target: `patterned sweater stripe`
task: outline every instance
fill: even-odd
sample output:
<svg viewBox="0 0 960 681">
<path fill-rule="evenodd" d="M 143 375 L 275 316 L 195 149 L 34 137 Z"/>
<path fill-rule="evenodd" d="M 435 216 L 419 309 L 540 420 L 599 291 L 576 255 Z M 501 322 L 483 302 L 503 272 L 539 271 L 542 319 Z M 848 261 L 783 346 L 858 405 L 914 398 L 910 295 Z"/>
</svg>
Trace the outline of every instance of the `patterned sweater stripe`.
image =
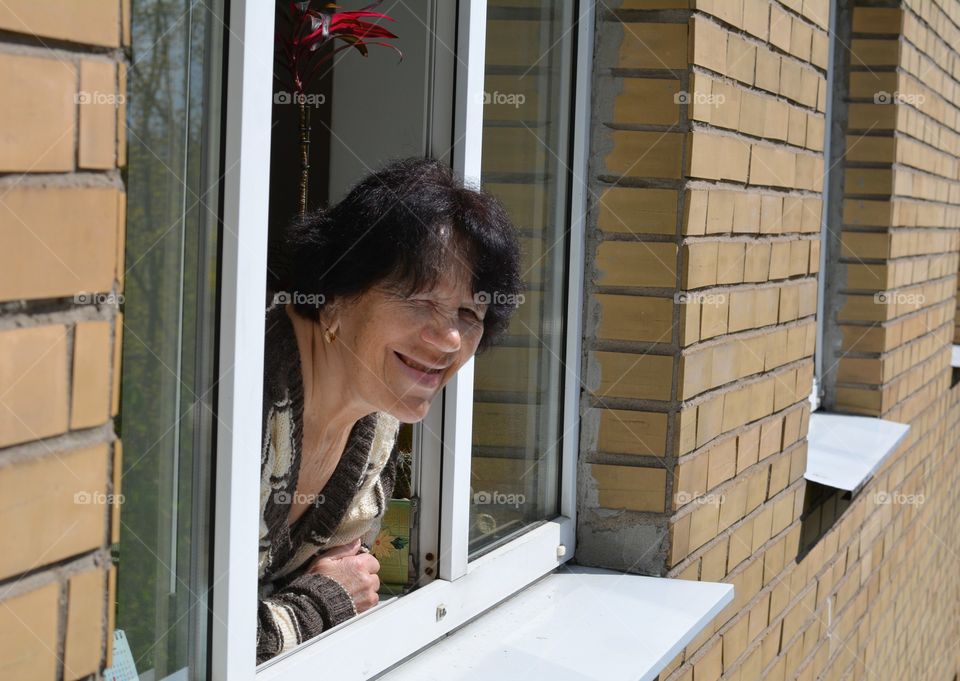
<svg viewBox="0 0 960 681">
<path fill-rule="evenodd" d="M 398 420 L 385 412 L 370 413 L 355 424 L 335 470 L 319 495 L 292 527 L 288 523 L 291 504 L 296 493 L 300 466 L 304 399 L 300 357 L 292 323 L 282 305 L 271 305 L 266 312 L 261 469 L 257 659 L 257 665 L 356 615 L 354 604 L 346 590 L 333 578 L 304 572 L 312 557 L 323 550 L 348 543 L 375 530 L 394 488 L 397 454 Z"/>
</svg>

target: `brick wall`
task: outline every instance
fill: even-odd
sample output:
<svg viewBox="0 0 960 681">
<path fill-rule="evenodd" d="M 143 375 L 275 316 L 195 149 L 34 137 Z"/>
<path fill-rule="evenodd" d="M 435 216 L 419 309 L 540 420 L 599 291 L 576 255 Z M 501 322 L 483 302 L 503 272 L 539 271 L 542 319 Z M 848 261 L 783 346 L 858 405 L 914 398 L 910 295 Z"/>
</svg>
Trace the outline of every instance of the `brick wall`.
<svg viewBox="0 0 960 681">
<path fill-rule="evenodd" d="M 909 421 L 928 400 L 921 391 L 941 394 L 949 383 L 950 354 L 956 303 L 960 209 L 958 108 L 950 98 L 956 82 L 947 72 L 956 54 L 949 46 L 958 29 L 933 1 L 918 4 L 934 18 L 935 30 L 908 8 L 854 8 L 842 30 L 850 45 L 844 77 L 836 80 L 843 127 L 834 158 L 842 163 L 831 188 L 838 198 L 830 206 L 831 231 L 827 251 L 836 264 L 827 281 L 828 331 L 825 345 L 827 404 L 843 410 Z"/>
<path fill-rule="evenodd" d="M 836 197 L 846 214 L 828 224 L 842 252 L 828 262 L 830 279 L 841 269 L 839 289 L 826 299 L 829 324 L 843 341 L 833 391 L 837 408 L 912 423 L 910 436 L 852 501 L 829 497 L 829 509 L 813 503 L 815 490 L 803 480 L 816 340 L 817 282 L 820 258 L 829 41 L 828 0 L 623 0 L 598 10 L 590 184 L 593 199 L 590 218 L 578 545 L 578 562 L 676 578 L 735 584 L 736 598 L 661 674 L 662 680 L 865 678 L 951 679 L 957 671 L 959 573 L 955 568 L 960 528 L 950 490 L 958 484 L 959 393 L 949 388 L 949 346 L 953 333 L 957 262 L 954 78 L 956 24 L 932 2 L 921 3 L 923 20 L 908 5 L 901 31 L 887 9 L 851 12 L 853 66 L 836 74 L 837 83 L 850 79 L 850 129 L 838 131 L 850 152 L 832 168 L 847 184 Z M 911 74 L 940 95 L 929 117 L 900 101 L 876 106 L 853 88 L 867 63 L 893 94 Z M 855 211 L 890 217 L 887 222 L 856 222 Z M 942 66 L 923 76 L 924 57 Z M 862 125 L 871 114 L 886 126 Z"/>
<path fill-rule="evenodd" d="M 0 5 L 0 132 L 0 300 L 0 633 L 0 676 L 12 679 L 85 679 L 110 663 L 115 575 L 109 549 L 118 536 L 120 448 L 112 423 L 119 405 L 119 365 L 122 319 L 117 306 L 122 288 L 125 198 L 119 169 L 125 165 L 124 116 L 124 46 L 129 45 L 129 4 L 120 0 L 60 0 L 50 3 L 9 0 Z"/>
</svg>

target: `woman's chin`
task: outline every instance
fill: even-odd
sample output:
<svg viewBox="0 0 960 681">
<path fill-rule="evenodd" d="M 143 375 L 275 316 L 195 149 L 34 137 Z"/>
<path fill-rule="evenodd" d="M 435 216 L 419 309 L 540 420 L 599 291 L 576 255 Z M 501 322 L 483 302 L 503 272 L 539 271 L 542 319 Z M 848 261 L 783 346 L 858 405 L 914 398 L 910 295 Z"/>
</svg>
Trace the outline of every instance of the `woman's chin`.
<svg viewBox="0 0 960 681">
<path fill-rule="evenodd" d="M 423 420 L 429 412 L 431 400 L 412 400 L 408 397 L 401 402 L 396 404 L 389 412 L 402 423 L 412 424 L 417 423 Z"/>
</svg>

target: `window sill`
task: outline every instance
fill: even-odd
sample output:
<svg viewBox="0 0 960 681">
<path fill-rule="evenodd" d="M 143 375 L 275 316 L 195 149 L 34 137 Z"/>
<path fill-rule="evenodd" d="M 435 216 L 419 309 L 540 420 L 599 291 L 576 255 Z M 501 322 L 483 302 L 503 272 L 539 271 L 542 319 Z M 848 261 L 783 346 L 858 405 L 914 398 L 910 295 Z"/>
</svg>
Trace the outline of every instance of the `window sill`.
<svg viewBox="0 0 960 681">
<path fill-rule="evenodd" d="M 956 368 L 960 368 L 960 344 L 956 344 L 952 346 L 951 366 Z"/>
<path fill-rule="evenodd" d="M 649 577 L 580 566 L 569 566 L 557 570 L 423 651 L 376 678 L 386 681 L 509 678 L 582 681 L 651 680 L 734 598 L 734 586 L 726 584 Z"/>
<path fill-rule="evenodd" d="M 808 436 L 808 451 L 804 479 L 838 489 L 857 492 L 908 433 L 910 425 L 866 416 L 813 412 L 810 417 Z"/>
</svg>

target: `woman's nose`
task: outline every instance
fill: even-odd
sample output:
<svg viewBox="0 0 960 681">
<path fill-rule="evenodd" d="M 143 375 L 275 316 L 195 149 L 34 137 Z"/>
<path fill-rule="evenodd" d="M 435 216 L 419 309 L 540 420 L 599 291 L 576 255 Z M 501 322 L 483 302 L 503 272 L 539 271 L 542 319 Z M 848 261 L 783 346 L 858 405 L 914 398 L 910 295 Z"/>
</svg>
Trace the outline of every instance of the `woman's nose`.
<svg viewBox="0 0 960 681">
<path fill-rule="evenodd" d="M 461 336 L 457 323 L 446 316 L 437 315 L 431 324 L 426 325 L 421 333 L 422 339 L 444 353 L 450 353 L 457 352 L 461 346 Z"/>
</svg>

